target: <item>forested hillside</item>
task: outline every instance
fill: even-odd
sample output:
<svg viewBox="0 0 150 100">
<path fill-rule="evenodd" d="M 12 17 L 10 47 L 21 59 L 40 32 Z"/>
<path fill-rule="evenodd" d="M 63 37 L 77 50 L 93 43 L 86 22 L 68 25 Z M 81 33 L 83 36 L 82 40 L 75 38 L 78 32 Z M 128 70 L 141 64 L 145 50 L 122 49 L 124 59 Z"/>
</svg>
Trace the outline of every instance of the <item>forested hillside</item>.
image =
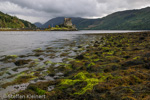
<svg viewBox="0 0 150 100">
<path fill-rule="evenodd" d="M 9 14 L 5 14 L 2 12 L 0 12 L 0 28 L 35 28 L 36 26 L 35 25 L 30 23 L 30 22 L 23 20 L 16 18 L 18 17 L 7 15 Z"/>
</svg>

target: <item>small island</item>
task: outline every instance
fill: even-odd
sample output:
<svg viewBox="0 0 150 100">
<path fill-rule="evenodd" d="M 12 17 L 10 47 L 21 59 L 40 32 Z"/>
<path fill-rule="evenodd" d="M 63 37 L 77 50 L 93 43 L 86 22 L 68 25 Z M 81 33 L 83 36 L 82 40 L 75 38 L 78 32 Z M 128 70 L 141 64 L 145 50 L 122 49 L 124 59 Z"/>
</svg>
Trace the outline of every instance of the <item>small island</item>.
<svg viewBox="0 0 150 100">
<path fill-rule="evenodd" d="M 59 25 L 54 26 L 56 27 L 51 27 L 49 24 L 49 27 L 44 30 L 47 31 L 77 31 L 77 30 L 76 26 L 72 24 L 71 18 L 64 18 L 64 23 Z"/>
</svg>

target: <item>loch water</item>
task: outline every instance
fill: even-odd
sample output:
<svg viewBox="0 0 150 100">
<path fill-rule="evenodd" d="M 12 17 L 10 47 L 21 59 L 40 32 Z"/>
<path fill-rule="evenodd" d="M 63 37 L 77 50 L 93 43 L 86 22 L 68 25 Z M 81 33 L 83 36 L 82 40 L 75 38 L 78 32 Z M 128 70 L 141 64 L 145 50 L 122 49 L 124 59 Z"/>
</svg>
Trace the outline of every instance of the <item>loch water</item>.
<svg viewBox="0 0 150 100">
<path fill-rule="evenodd" d="M 20 54 L 29 52 L 34 49 L 39 47 L 41 48 L 47 45 L 54 45 L 52 41 L 56 41 L 62 39 L 68 39 L 70 40 L 77 37 L 80 34 L 98 33 L 119 33 L 134 32 L 138 32 L 136 31 L 128 31 L 130 30 L 124 31 L 120 31 L 112 30 L 114 31 L 97 30 L 84 30 L 80 31 L 5 31 L 7 32 L 1 31 L 0 34 L 0 56 L 5 55 L 7 55 Z"/>
</svg>

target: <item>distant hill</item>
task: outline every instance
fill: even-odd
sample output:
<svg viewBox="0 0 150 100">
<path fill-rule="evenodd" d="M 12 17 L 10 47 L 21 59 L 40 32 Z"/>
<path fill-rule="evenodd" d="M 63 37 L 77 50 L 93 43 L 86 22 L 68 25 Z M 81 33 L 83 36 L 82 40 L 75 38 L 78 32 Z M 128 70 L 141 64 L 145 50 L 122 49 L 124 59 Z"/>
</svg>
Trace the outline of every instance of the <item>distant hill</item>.
<svg viewBox="0 0 150 100">
<path fill-rule="evenodd" d="M 0 12 L 0 28 L 35 28 L 36 26 L 35 25 L 30 23 L 30 22 L 20 19 L 16 18 L 18 17 L 7 15 L 9 14 L 5 14 L 2 12 Z"/>
<path fill-rule="evenodd" d="M 42 28 L 42 24 L 39 22 L 34 23 L 35 26 L 40 28 L 41 26 Z"/>
<path fill-rule="evenodd" d="M 40 27 L 44 28 L 48 28 L 50 24 L 51 27 L 54 27 L 56 25 L 62 24 L 64 21 L 64 17 L 58 17 L 54 18 L 48 21 Z"/>
<path fill-rule="evenodd" d="M 114 13 L 102 18 L 98 22 L 92 23 L 94 24 L 90 25 L 86 28 L 84 29 L 90 29 L 105 30 L 150 30 L 150 7 L 146 7 L 148 8 L 145 8 L 137 10 L 130 10 L 122 11 Z"/>
<path fill-rule="evenodd" d="M 77 17 L 71 17 L 72 19 L 72 23 L 76 25 L 77 28 L 83 30 L 83 29 L 96 30 L 150 30 L 150 7 L 148 7 L 146 8 L 134 10 L 129 10 L 116 12 L 109 15 L 105 17 L 96 19 L 88 19 Z M 64 17 L 58 17 L 50 20 L 43 25 L 42 26 L 43 28 L 47 28 L 49 25 L 52 26 L 58 25 L 64 22 Z"/>
<path fill-rule="evenodd" d="M 75 24 L 78 29 L 82 29 L 87 27 L 92 24 L 96 21 L 100 19 L 88 19 L 77 17 L 70 17 L 68 18 L 72 18 L 72 23 Z M 43 28 L 48 28 L 49 24 L 52 28 L 52 26 L 55 27 L 53 26 L 61 24 L 64 22 L 64 18 L 66 17 L 57 17 L 55 18 L 54 18 L 50 20 L 41 26 Z"/>
</svg>

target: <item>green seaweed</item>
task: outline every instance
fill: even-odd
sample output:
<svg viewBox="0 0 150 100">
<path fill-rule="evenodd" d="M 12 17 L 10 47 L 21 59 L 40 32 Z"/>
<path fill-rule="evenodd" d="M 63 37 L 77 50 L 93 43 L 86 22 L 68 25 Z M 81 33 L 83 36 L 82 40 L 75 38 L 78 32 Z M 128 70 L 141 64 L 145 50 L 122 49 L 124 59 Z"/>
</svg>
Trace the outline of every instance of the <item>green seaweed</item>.
<svg viewBox="0 0 150 100">
<path fill-rule="evenodd" d="M 84 94 L 87 90 L 91 90 L 94 88 L 92 87 L 101 82 L 105 82 L 103 81 L 107 80 L 105 79 L 111 75 L 106 75 L 101 77 L 100 79 L 96 78 L 94 74 L 91 74 L 87 72 L 79 72 L 78 74 L 73 77 L 73 79 L 64 79 L 61 81 L 61 85 L 73 85 L 78 82 L 83 82 L 83 81 L 87 83 L 87 85 L 81 89 L 81 90 L 74 93 L 75 94 L 80 95 Z M 95 78 L 92 78 L 93 77 Z"/>
<path fill-rule="evenodd" d="M 139 56 L 137 56 L 133 58 L 134 60 L 142 58 Z"/>
<path fill-rule="evenodd" d="M 39 95 L 43 95 L 47 92 L 46 91 L 39 88 L 36 88 L 35 92 Z"/>
<path fill-rule="evenodd" d="M 54 63 L 51 61 L 45 61 L 44 64 L 46 65 Z"/>
<path fill-rule="evenodd" d="M 34 59 L 35 62 L 38 62 L 40 60 L 38 59 Z"/>
<path fill-rule="evenodd" d="M 15 55 L 9 55 L 5 57 L 9 58 L 17 58 L 19 56 Z"/>
<path fill-rule="evenodd" d="M 6 55 L 4 59 L 1 60 L 4 61 L 9 61 L 7 60 L 18 58 L 18 56 L 16 55 L 7 55 L 7 57 Z"/>
<path fill-rule="evenodd" d="M 94 61 L 93 63 L 92 61 L 90 64 L 89 63 L 87 67 L 90 67 L 95 65 Z"/>
</svg>

